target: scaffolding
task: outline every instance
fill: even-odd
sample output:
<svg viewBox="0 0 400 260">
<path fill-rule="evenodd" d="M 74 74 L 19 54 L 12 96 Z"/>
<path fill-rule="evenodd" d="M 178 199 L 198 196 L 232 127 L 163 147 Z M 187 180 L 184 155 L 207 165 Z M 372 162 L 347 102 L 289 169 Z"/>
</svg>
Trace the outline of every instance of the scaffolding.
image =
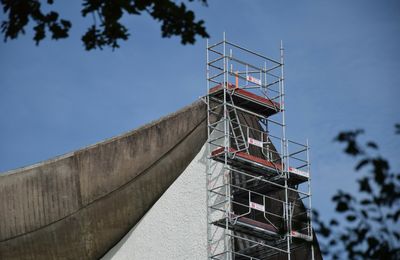
<svg viewBox="0 0 400 260">
<path fill-rule="evenodd" d="M 313 238 L 311 219 L 311 186 L 308 142 L 303 144 L 286 139 L 283 44 L 281 44 L 279 60 L 272 59 L 228 41 L 224 35 L 223 40 L 210 46 L 207 41 L 207 93 L 206 98 L 208 117 L 207 195 L 208 259 L 226 259 L 230 260 L 249 259 L 265 259 L 276 256 L 280 259 L 290 259 L 292 254 L 301 247 L 311 246 L 311 259 L 314 259 L 312 242 Z"/>
</svg>

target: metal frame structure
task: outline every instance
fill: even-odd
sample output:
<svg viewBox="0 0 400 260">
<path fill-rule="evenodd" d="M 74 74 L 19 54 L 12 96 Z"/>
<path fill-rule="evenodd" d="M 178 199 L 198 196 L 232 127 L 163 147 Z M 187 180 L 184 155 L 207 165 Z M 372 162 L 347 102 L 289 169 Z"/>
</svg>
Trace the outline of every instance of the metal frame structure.
<svg viewBox="0 0 400 260">
<path fill-rule="evenodd" d="M 311 186 L 308 142 L 304 144 L 290 141 L 286 138 L 283 46 L 281 44 L 279 60 L 272 59 L 228 41 L 224 35 L 222 41 L 211 45 L 207 42 L 207 94 L 205 98 L 208 113 L 207 203 L 207 223 L 208 259 L 265 259 L 271 256 L 282 255 L 290 259 L 295 249 L 313 240 L 311 221 Z"/>
</svg>

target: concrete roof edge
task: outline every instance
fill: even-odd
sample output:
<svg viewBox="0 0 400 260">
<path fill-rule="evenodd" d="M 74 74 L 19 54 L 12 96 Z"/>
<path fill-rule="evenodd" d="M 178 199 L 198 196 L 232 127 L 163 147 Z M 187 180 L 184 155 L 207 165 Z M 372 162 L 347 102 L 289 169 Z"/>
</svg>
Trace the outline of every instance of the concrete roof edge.
<svg viewBox="0 0 400 260">
<path fill-rule="evenodd" d="M 143 125 L 128 131 L 112 137 L 103 140 L 98 142 L 70 152 L 60 155 L 53 157 L 49 159 L 25 166 L 3 172 L 0 172 L 0 178 L 13 174 L 20 173 L 34 168 L 53 163 L 66 158 L 71 157 L 77 153 L 95 148 L 95 147 L 109 143 L 127 136 L 149 128 L 163 121 L 173 117 L 177 115 L 194 107 L 203 102 L 202 100 L 197 100 L 192 103 L 176 111 L 161 117 Z"/>
</svg>

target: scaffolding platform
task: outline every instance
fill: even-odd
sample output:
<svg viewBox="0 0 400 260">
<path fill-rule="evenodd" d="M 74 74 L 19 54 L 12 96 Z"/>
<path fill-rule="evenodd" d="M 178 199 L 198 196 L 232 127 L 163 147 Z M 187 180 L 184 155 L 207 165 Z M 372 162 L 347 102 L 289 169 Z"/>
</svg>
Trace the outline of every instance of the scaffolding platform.
<svg viewBox="0 0 400 260">
<path fill-rule="evenodd" d="M 259 260 L 273 258 L 271 259 L 276 259 L 278 255 L 283 253 L 282 252 L 286 249 L 286 240 L 282 240 L 277 242 L 272 246 L 281 250 L 282 251 L 280 252 L 276 250 L 271 250 L 270 245 L 268 247 L 264 245 L 254 245 L 239 251 L 235 255 L 235 260 Z M 293 243 L 291 247 L 291 250 L 296 251 L 294 250 L 301 249 L 303 246 L 304 242 L 297 241 L 301 243 Z M 259 256 L 257 257 L 253 257 L 254 255 Z M 251 258 L 247 256 L 252 256 Z"/>
<path fill-rule="evenodd" d="M 268 117 L 280 112 L 280 104 L 264 97 L 262 97 L 244 89 L 236 86 L 232 84 L 228 83 L 227 88 L 230 94 L 226 96 L 229 102 L 231 97 L 234 104 L 247 110 L 261 115 L 265 117 Z M 222 83 L 209 90 L 209 95 L 216 98 L 220 100 L 224 100 L 224 89 Z"/>
<path fill-rule="evenodd" d="M 228 228 L 233 231 L 237 232 L 256 237 L 261 239 L 270 240 L 277 237 L 281 236 L 280 232 L 273 225 L 265 223 L 242 216 L 238 216 L 234 214 L 230 214 L 232 220 L 228 220 Z M 222 218 L 212 223 L 215 225 L 223 228 L 226 227 L 226 218 Z"/>
<path fill-rule="evenodd" d="M 227 161 L 228 165 L 242 169 L 251 173 L 256 173 L 265 177 L 270 178 L 277 177 L 283 173 L 282 165 L 277 163 L 272 162 L 247 153 L 242 151 L 239 151 L 231 147 L 226 151 L 229 153 L 227 157 Z M 293 167 L 289 167 L 289 176 L 288 183 L 292 185 L 297 185 L 302 183 L 308 181 L 310 175 L 306 172 L 301 171 Z M 211 157 L 215 160 L 219 162 L 225 162 L 225 147 L 221 147 L 211 152 Z"/>
<path fill-rule="evenodd" d="M 273 225 L 252 219 L 247 217 L 235 215 L 236 214 L 230 214 L 231 218 L 228 222 L 228 226 L 230 230 L 244 234 L 253 236 L 260 239 L 267 240 L 275 239 L 277 237 L 283 237 L 284 235 L 276 228 Z M 312 236 L 293 230 L 290 233 L 291 236 L 298 239 L 308 241 L 312 241 Z M 226 218 L 222 218 L 212 224 L 216 224 L 215 225 L 223 228 L 226 227 Z"/>
</svg>

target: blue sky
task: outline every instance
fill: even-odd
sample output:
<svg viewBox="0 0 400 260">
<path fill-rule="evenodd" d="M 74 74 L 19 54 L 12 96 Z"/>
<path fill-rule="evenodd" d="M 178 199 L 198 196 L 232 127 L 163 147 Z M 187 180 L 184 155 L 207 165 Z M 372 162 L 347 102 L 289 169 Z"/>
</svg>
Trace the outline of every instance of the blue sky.
<svg viewBox="0 0 400 260">
<path fill-rule="evenodd" d="M 284 42 L 285 49 L 286 103 L 289 138 L 299 140 L 310 139 L 313 179 L 313 205 L 324 212 L 332 212 L 329 198 L 336 189 L 355 190 L 353 167 L 354 161 L 341 153 L 341 146 L 332 142 L 333 138 L 339 131 L 347 129 L 365 128 L 370 139 L 374 139 L 382 146 L 381 153 L 391 158 L 398 170 L 400 163 L 397 156 L 400 140 L 393 135 L 395 123 L 400 121 L 398 100 L 400 96 L 400 2 L 394 0 L 390 1 L 260 1 L 209 1 L 209 8 L 196 2 L 188 5 L 195 10 L 197 18 L 204 19 L 212 42 L 220 41 L 225 30 L 228 40 L 273 57 L 278 57 L 280 40 Z M 129 41 L 122 43 L 120 49 L 86 52 L 79 39 L 91 22 L 91 18 L 83 19 L 79 14 L 81 1 L 69 1 L 67 5 L 58 3 L 55 7 L 74 23 L 70 38 L 57 42 L 47 40 L 35 47 L 30 29 L 19 40 L 0 43 L 0 172 L 24 166 L 54 157 L 127 131 L 174 111 L 194 101 L 206 92 L 205 65 L 205 40 L 199 38 L 194 46 L 182 46 L 178 38 L 162 39 L 160 32 L 160 24 L 145 16 L 124 18 L 130 29 L 131 37 Z"/>
</svg>

